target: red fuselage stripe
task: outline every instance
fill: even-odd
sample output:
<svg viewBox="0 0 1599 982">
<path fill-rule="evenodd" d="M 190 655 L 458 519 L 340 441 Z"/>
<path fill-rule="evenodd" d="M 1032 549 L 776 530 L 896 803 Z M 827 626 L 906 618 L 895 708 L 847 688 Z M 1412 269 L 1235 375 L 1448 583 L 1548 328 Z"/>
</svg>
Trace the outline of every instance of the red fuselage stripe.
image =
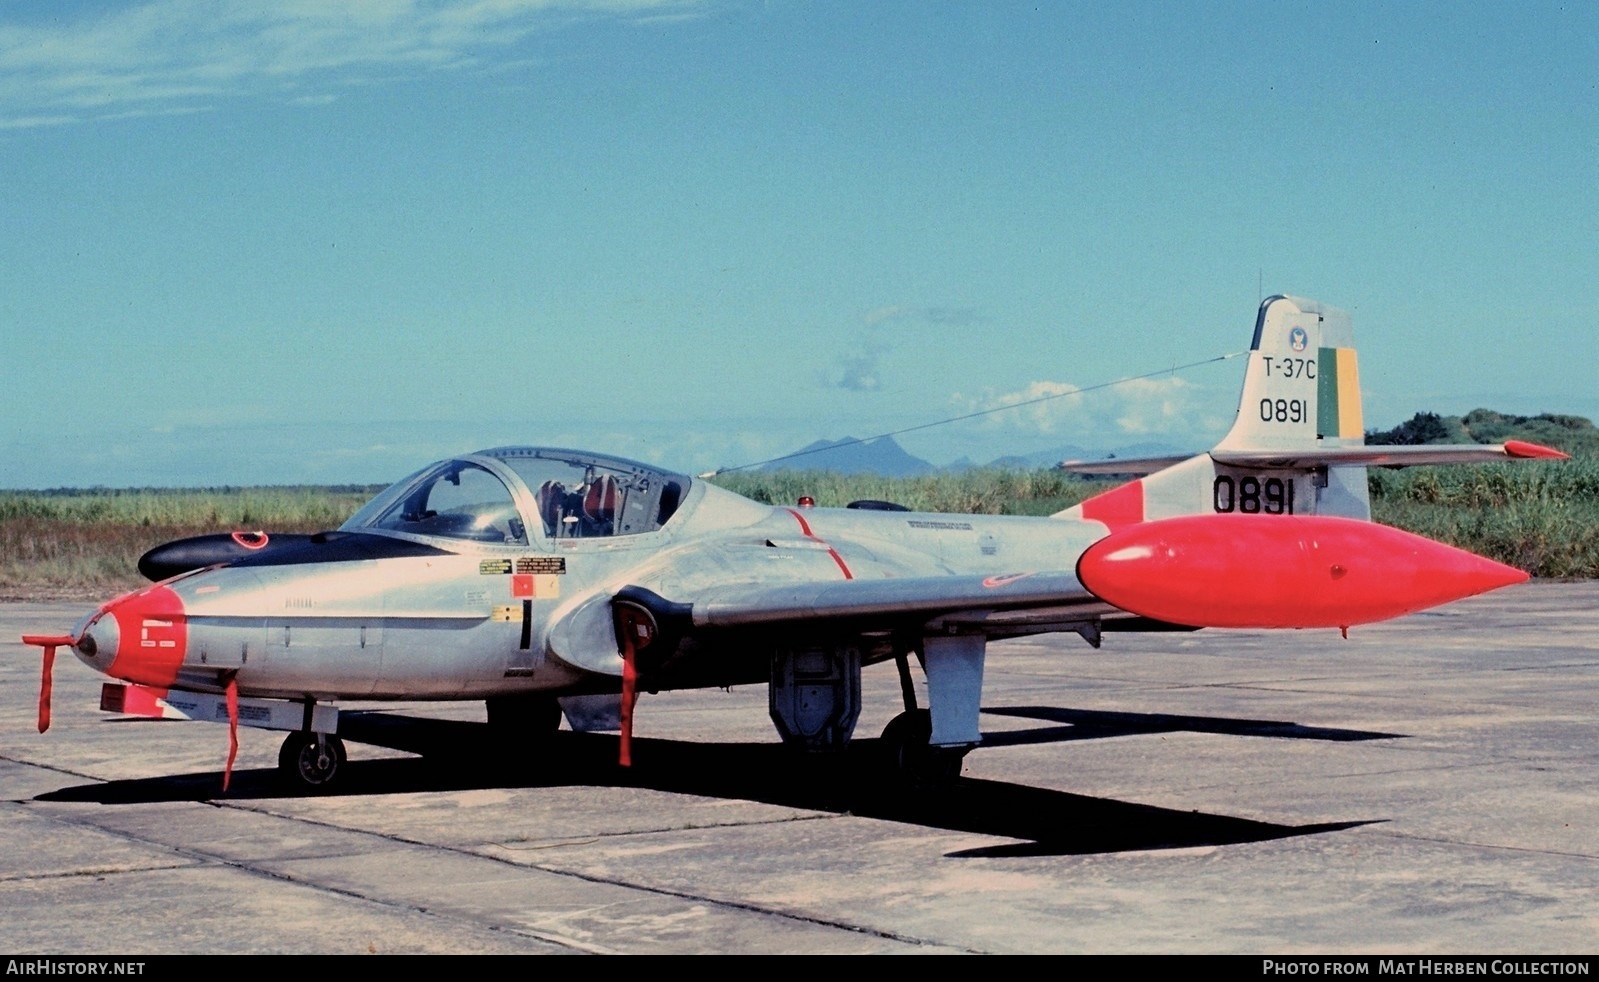
<svg viewBox="0 0 1599 982">
<path fill-rule="evenodd" d="M 1084 518 L 1101 522 L 1113 530 L 1142 523 L 1145 519 L 1144 489 L 1142 480 L 1136 480 L 1088 499 L 1082 503 L 1082 514 Z"/>
<path fill-rule="evenodd" d="M 808 538 L 823 545 L 842 572 L 845 579 L 854 579 L 853 574 L 839 553 L 829 544 L 813 533 L 809 525 L 801 513 L 793 509 L 786 509 L 797 521 L 803 534 Z"/>
</svg>

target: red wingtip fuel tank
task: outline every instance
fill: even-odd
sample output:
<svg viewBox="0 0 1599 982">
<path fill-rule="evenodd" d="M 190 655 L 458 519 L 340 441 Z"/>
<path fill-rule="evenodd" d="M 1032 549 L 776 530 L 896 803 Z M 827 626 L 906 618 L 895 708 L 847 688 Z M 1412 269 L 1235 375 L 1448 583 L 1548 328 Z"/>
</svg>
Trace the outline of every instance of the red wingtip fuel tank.
<svg viewBox="0 0 1599 982">
<path fill-rule="evenodd" d="M 1273 628 L 1345 627 L 1389 619 L 1527 580 L 1526 572 L 1389 526 L 1342 517 L 1204 515 L 1161 520 L 1120 529 L 1086 549 L 1078 564 L 1078 579 L 1099 597 L 1129 612 L 1163 621 L 1198 627 Z"/>
</svg>

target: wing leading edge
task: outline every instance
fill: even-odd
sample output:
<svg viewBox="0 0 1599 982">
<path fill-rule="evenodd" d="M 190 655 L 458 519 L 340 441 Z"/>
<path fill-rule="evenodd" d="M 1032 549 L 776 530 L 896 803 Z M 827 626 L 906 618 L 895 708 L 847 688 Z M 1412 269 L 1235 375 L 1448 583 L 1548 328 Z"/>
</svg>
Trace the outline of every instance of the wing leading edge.
<svg viewBox="0 0 1599 982">
<path fill-rule="evenodd" d="M 1057 609 L 1087 618 L 1115 610 L 1088 591 L 1072 572 L 1054 571 L 996 575 L 955 575 L 885 579 L 729 586 L 702 593 L 692 606 L 692 621 L 697 628 L 737 627 L 832 619 L 924 619 L 959 613 L 1046 608 Z"/>
<path fill-rule="evenodd" d="M 1052 632 L 1075 631 L 1097 647 L 1100 619 L 1132 616 L 1095 595 L 1072 572 L 1041 571 L 1000 575 L 953 575 L 837 581 L 809 581 L 767 585 L 730 585 L 697 592 L 693 601 L 681 604 L 637 584 L 624 587 L 613 594 L 613 602 L 646 610 L 663 640 L 780 633 L 795 639 L 880 633 L 977 635 L 989 639 Z"/>
</svg>

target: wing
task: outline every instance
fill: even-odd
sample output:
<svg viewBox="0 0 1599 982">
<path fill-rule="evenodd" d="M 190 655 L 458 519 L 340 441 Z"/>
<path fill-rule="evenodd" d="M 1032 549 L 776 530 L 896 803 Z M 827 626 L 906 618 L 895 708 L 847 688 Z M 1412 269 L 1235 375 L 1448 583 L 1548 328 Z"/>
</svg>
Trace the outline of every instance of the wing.
<svg viewBox="0 0 1599 982">
<path fill-rule="evenodd" d="M 1069 623 L 1115 611 L 1088 591 L 1072 573 L 1056 571 L 993 576 L 961 575 L 767 585 L 749 584 L 725 586 L 702 593 L 691 606 L 689 617 L 696 628 L 741 627 L 824 620 L 895 624 L 961 617 L 984 617 L 994 621 L 1025 611 L 1029 617 L 1055 617 Z"/>
<path fill-rule="evenodd" d="M 1099 619 L 1130 615 L 1096 596 L 1068 571 L 1045 571 L 1002 575 L 954 575 L 896 578 L 729 584 L 699 589 L 687 600 L 675 599 L 637 585 L 626 585 L 612 593 L 600 593 L 567 614 L 551 629 L 550 647 L 562 660 L 591 671 L 617 675 L 620 670 L 614 608 L 629 607 L 644 614 L 649 645 L 658 651 L 683 645 L 743 647 L 745 642 L 779 633 L 798 643 L 810 638 L 871 634 L 964 632 L 991 638 L 1073 630 L 1097 645 Z"/>
</svg>

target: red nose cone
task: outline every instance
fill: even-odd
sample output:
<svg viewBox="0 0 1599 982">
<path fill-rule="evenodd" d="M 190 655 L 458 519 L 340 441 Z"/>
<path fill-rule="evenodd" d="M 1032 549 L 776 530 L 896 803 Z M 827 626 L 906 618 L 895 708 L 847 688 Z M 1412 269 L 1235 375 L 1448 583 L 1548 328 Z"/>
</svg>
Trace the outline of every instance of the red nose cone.
<svg viewBox="0 0 1599 982">
<path fill-rule="evenodd" d="M 114 617 L 117 628 L 116 652 L 105 672 L 110 676 L 149 686 L 166 687 L 173 683 L 186 654 L 187 626 L 183 604 L 178 595 L 166 586 L 156 585 L 118 598 L 107 604 L 101 616 Z"/>
<path fill-rule="evenodd" d="M 1207 515 L 1162 520 L 1121 529 L 1091 546 L 1079 560 L 1078 577 L 1085 586 L 1106 601 L 1140 616 L 1197 627 L 1286 628 L 1343 627 L 1393 618 L 1529 579 L 1525 572 L 1439 542 L 1375 523 L 1332 517 Z"/>
</svg>

